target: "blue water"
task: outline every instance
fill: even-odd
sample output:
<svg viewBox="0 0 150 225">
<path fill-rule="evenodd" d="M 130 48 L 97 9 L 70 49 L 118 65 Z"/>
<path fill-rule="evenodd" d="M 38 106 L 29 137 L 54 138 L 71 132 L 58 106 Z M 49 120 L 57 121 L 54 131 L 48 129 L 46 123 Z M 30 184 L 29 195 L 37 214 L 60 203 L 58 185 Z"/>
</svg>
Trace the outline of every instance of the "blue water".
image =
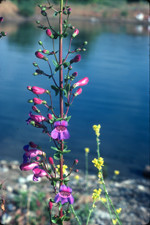
<svg viewBox="0 0 150 225">
<path fill-rule="evenodd" d="M 149 79 L 148 35 L 145 26 L 143 33 L 138 33 L 138 29 L 133 25 L 128 26 L 118 25 L 83 23 L 73 22 L 81 31 L 79 36 L 73 42 L 72 49 L 77 48 L 83 41 L 88 40 L 87 51 L 82 54 L 82 61 L 73 67 L 73 72 L 77 70 L 79 74 L 76 81 L 88 75 L 90 80 L 89 84 L 83 88 L 83 93 L 75 99 L 73 104 L 69 112 L 72 116 L 68 129 L 71 135 L 68 145 L 72 152 L 66 157 L 66 161 L 70 166 L 75 158 L 79 159 L 78 169 L 84 169 L 84 147 L 90 147 L 89 162 L 90 173 L 95 171 L 91 162 L 96 155 L 96 147 L 95 136 L 91 125 L 101 123 L 101 156 L 104 157 L 108 170 L 109 175 L 113 174 L 114 169 L 120 170 L 121 175 L 125 177 L 137 177 L 141 175 L 145 165 L 149 163 Z M 34 53 L 39 47 L 37 43 L 38 40 L 47 41 L 46 35 L 31 24 L 22 24 L 18 26 L 13 24 L 12 29 L 7 37 L 0 40 L 0 108 L 0 159 L 14 160 L 16 159 L 21 161 L 23 152 L 22 147 L 30 141 L 40 144 L 47 153 L 47 154 L 53 156 L 48 137 L 41 133 L 41 129 L 36 129 L 29 125 L 26 125 L 26 120 L 32 104 L 27 103 L 27 100 L 33 98 L 33 94 L 26 89 L 27 85 L 49 88 L 52 82 L 43 77 L 35 77 L 31 74 L 34 72 L 33 61 L 37 61 L 42 69 L 48 70 L 46 63 L 36 59 Z M 70 40 L 66 40 L 64 44 L 64 49 L 66 49 Z M 55 98 L 54 102 L 57 112 L 58 108 L 58 103 Z M 45 45 L 51 49 L 51 41 Z"/>
</svg>

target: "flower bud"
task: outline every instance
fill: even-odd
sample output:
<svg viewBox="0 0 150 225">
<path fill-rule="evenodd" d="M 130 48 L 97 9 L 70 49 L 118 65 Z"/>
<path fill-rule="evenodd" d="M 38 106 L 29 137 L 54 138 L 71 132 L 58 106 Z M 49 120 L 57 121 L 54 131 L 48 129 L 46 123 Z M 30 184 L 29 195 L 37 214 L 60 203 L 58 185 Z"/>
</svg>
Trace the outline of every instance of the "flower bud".
<svg viewBox="0 0 150 225">
<path fill-rule="evenodd" d="M 68 8 L 67 11 L 68 14 L 70 14 L 72 10 L 71 8 Z"/>
<path fill-rule="evenodd" d="M 38 64 L 35 62 L 33 62 L 33 65 L 36 67 L 38 67 Z"/>
<path fill-rule="evenodd" d="M 78 162 L 78 159 L 75 159 L 74 162 L 76 164 L 78 164 L 79 160 Z"/>
<path fill-rule="evenodd" d="M 84 78 L 80 80 L 76 83 L 73 85 L 73 88 L 80 86 L 84 86 L 85 85 L 89 82 L 89 78 L 87 77 Z"/>
<path fill-rule="evenodd" d="M 2 18 L 4 17 L 0 17 L 0 22 L 3 22 L 4 19 Z"/>
<path fill-rule="evenodd" d="M 42 51 L 44 54 L 50 54 L 50 51 L 45 49 Z"/>
<path fill-rule="evenodd" d="M 33 103 L 33 101 L 34 100 L 30 99 L 29 98 L 28 103 Z"/>
<path fill-rule="evenodd" d="M 42 59 L 45 57 L 38 51 L 36 51 L 35 54 L 37 58 Z"/>
<path fill-rule="evenodd" d="M 71 61 L 70 59 L 70 63 L 75 63 L 80 61 L 81 59 L 81 55 L 77 54 L 79 55 L 76 55 Z"/>
<path fill-rule="evenodd" d="M 27 89 L 31 91 L 32 89 L 32 87 L 31 86 L 27 86 Z"/>
<path fill-rule="evenodd" d="M 35 121 L 32 121 L 31 119 L 30 124 L 34 126 L 35 126 Z"/>
<path fill-rule="evenodd" d="M 78 173 L 79 171 L 80 170 L 76 169 L 75 172 Z"/>
<path fill-rule="evenodd" d="M 32 110 L 38 113 L 40 113 L 40 111 L 36 106 L 32 106 Z"/>
<path fill-rule="evenodd" d="M 79 34 L 79 30 L 77 29 L 76 28 L 73 34 L 72 33 L 72 38 L 74 38 Z"/>
<path fill-rule="evenodd" d="M 41 13 L 43 16 L 47 16 L 47 14 L 44 9 L 43 11 L 42 9 Z"/>
<path fill-rule="evenodd" d="M 52 157 L 49 157 L 48 160 L 51 166 L 52 164 L 53 166 L 54 162 Z"/>
<path fill-rule="evenodd" d="M 52 210 L 53 206 L 53 204 L 50 200 L 49 202 L 49 209 Z"/>
<path fill-rule="evenodd" d="M 33 142 L 29 142 L 30 147 L 35 148 L 39 147 L 37 146 L 39 145 L 37 145 Z"/>
<path fill-rule="evenodd" d="M 81 49 L 84 51 L 86 51 L 86 48 Z"/>
<path fill-rule="evenodd" d="M 86 41 L 85 40 L 83 44 L 86 45 L 89 43 Z"/>
<path fill-rule="evenodd" d="M 36 161 L 40 161 L 41 159 L 38 155 L 36 158 Z"/>
<path fill-rule="evenodd" d="M 46 32 L 47 36 L 52 37 L 50 38 L 54 38 L 54 36 L 49 28 L 48 30 L 47 28 Z"/>
<path fill-rule="evenodd" d="M 38 24 L 40 24 L 40 21 L 38 20 L 35 22 Z"/>
<path fill-rule="evenodd" d="M 71 65 L 67 68 L 70 70 L 72 70 L 72 66 Z"/>
<path fill-rule="evenodd" d="M 81 94 L 82 92 L 82 88 L 79 88 L 74 94 L 75 97 Z"/>
<path fill-rule="evenodd" d="M 75 72 L 71 75 L 74 77 L 77 77 L 78 73 L 79 72 Z"/>
<path fill-rule="evenodd" d="M 38 41 L 39 46 L 40 45 L 43 45 L 42 41 Z"/>
<path fill-rule="evenodd" d="M 53 118 L 52 114 L 48 113 L 47 118 L 48 116 L 49 120 L 52 120 Z"/>
<path fill-rule="evenodd" d="M 33 98 L 34 105 L 35 104 L 42 104 L 43 102 L 44 101 L 38 98 Z"/>
</svg>

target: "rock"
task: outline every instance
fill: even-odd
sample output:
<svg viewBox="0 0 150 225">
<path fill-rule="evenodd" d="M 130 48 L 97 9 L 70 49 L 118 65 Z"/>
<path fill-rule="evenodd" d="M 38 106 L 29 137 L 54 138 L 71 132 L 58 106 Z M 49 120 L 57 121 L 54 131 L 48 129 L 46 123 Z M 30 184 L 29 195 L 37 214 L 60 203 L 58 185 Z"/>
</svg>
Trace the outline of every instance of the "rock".
<svg viewBox="0 0 150 225">
<path fill-rule="evenodd" d="M 18 179 L 19 184 L 25 184 L 27 182 L 26 178 L 20 177 Z"/>
<path fill-rule="evenodd" d="M 145 168 L 143 172 L 143 174 L 146 178 L 150 178 L 150 165 L 146 165 L 148 166 L 145 166 Z"/>
<path fill-rule="evenodd" d="M 5 215 L 4 213 L 1 220 L 2 224 L 9 224 L 12 218 L 9 214 L 5 213 Z"/>
<path fill-rule="evenodd" d="M 7 186 L 6 189 L 8 192 L 12 193 L 13 192 L 13 188 L 11 186 Z"/>
</svg>

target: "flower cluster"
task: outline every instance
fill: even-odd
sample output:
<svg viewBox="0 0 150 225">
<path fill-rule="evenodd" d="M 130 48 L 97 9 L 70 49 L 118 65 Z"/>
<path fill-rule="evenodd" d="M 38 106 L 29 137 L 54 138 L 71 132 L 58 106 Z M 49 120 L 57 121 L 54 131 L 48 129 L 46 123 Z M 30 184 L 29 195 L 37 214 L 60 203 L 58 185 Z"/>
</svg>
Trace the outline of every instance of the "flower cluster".
<svg viewBox="0 0 150 225">
<path fill-rule="evenodd" d="M 101 125 L 99 124 L 97 125 L 93 125 L 93 130 L 94 130 L 97 137 L 101 136 L 100 135 L 100 131 Z"/>
<path fill-rule="evenodd" d="M 104 159 L 101 157 L 97 158 L 99 159 L 94 158 L 94 160 L 92 160 L 93 163 L 95 167 L 99 170 L 103 169 L 102 168 L 103 165 L 104 167 Z"/>
<path fill-rule="evenodd" d="M 102 189 L 98 188 L 100 189 L 94 189 L 93 191 L 92 198 L 94 202 L 95 202 L 100 200 L 100 196 L 102 191 Z"/>
</svg>

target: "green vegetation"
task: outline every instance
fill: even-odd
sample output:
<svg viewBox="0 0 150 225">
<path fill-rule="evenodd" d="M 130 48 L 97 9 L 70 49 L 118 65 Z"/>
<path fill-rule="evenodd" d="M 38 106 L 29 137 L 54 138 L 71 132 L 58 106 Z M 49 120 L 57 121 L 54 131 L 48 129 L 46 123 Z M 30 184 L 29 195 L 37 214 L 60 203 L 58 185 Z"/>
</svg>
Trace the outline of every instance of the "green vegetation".
<svg viewBox="0 0 150 225">
<path fill-rule="evenodd" d="M 13 2 L 18 6 L 20 14 L 26 17 L 33 15 L 35 11 L 35 6 L 40 3 L 45 3 L 48 1 L 44 0 L 35 0 L 37 1 L 31 0 L 10 0 Z M 140 2 L 146 2 L 146 0 L 69 0 L 69 4 L 71 2 L 75 4 L 77 3 L 77 4 L 81 3 L 82 4 L 97 4 L 110 7 L 117 7 L 123 4 L 123 3 Z M 60 0 L 51 0 L 51 2 L 55 3 L 59 3 Z M 125 15 L 126 17 L 126 13 L 124 12 L 122 12 L 124 17 Z"/>
</svg>

